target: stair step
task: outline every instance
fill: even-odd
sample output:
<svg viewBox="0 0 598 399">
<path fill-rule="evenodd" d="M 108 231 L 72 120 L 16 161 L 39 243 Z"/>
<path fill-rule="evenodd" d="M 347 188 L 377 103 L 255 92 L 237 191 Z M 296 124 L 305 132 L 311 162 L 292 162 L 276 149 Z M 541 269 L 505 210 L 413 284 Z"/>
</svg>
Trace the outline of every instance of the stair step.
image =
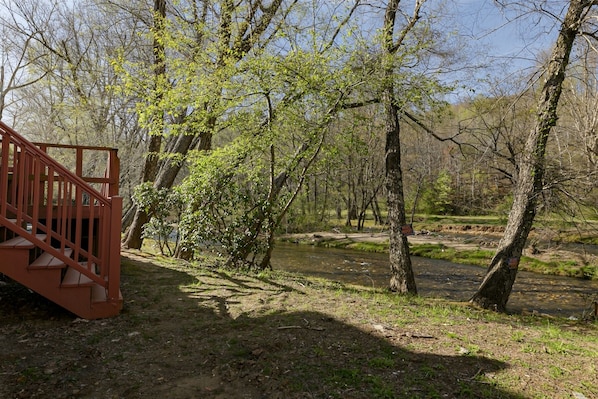
<svg viewBox="0 0 598 399">
<path fill-rule="evenodd" d="M 97 284 L 96 284 L 92 286 L 91 291 L 91 298 L 92 303 L 96 303 L 105 302 L 107 299 L 107 293 L 105 287 L 103 287 Z"/>
<path fill-rule="evenodd" d="M 107 289 L 106 288 L 101 286 L 101 285 L 96 284 L 91 287 L 91 292 L 92 304 L 106 302 L 108 299 Z M 121 293 L 119 289 L 119 299 L 121 302 L 123 298 L 122 295 L 122 291 Z"/>
<path fill-rule="evenodd" d="M 32 263 L 29 265 L 29 269 L 50 268 L 64 268 L 65 266 L 63 261 L 51 255 L 50 253 L 44 252 Z M 66 248 L 63 252 L 65 256 L 70 257 L 72 253 L 72 249 Z"/>
<path fill-rule="evenodd" d="M 0 243 L 0 247 L 9 248 L 31 249 L 35 249 L 35 244 L 25 238 L 21 236 L 19 236 Z M 36 234 L 36 238 L 43 241 L 47 238 L 46 234 Z"/>
<path fill-rule="evenodd" d="M 95 274 L 99 275 L 100 273 L 100 271 L 98 267 L 95 263 L 83 262 L 79 262 L 79 266 L 80 265 L 84 268 L 91 271 Z"/>
<path fill-rule="evenodd" d="M 97 284 L 88 277 L 80 272 L 73 268 L 68 268 L 66 273 L 61 284 L 61 287 L 71 287 L 88 286 L 92 286 Z"/>
</svg>

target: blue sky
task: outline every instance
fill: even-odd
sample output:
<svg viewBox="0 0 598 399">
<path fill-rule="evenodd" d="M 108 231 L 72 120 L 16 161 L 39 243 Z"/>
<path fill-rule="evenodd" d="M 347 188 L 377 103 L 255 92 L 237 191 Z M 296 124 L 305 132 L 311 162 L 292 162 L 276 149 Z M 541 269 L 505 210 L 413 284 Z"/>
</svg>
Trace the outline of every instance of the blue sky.
<svg viewBox="0 0 598 399">
<path fill-rule="evenodd" d="M 522 81 L 519 77 L 532 75 L 537 69 L 541 61 L 549 52 L 558 34 L 559 21 L 545 13 L 541 13 L 534 9 L 534 4 L 541 1 L 519 0 L 520 5 L 501 7 L 494 0 L 447 0 L 449 16 L 464 43 L 474 65 L 481 65 L 481 68 L 460 73 L 461 79 L 465 79 L 469 87 L 476 91 L 460 90 L 455 93 L 457 97 L 473 95 L 493 91 L 495 87 L 515 88 L 514 84 Z M 556 15 L 564 15 L 568 1 L 562 0 L 550 0 L 543 3 Z M 515 0 L 505 0 L 500 3 L 516 3 Z M 478 82 L 487 78 L 489 83 Z"/>
<path fill-rule="evenodd" d="M 544 14 L 532 11 L 531 7 L 532 1 L 522 1 L 525 5 L 516 10 L 512 7 L 500 8 L 493 0 L 456 0 L 454 8 L 461 25 L 462 33 L 470 36 L 475 46 L 487 49 L 486 54 L 490 59 L 503 60 L 509 60 L 513 68 L 526 67 L 536 64 L 538 56 L 544 51 L 549 50 L 558 33 L 558 22 Z M 551 12 L 562 14 L 565 2 L 557 0 L 550 1 Z"/>
</svg>

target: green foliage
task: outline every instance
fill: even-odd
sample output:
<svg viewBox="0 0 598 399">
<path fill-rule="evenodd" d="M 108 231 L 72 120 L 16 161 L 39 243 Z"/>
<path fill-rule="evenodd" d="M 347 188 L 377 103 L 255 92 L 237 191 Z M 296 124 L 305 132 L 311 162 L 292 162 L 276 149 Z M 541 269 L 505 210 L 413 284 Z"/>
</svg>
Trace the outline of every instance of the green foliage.
<svg viewBox="0 0 598 399">
<path fill-rule="evenodd" d="M 307 206 L 308 200 L 304 196 L 300 196 L 295 202 L 295 206 L 288 211 L 277 232 L 291 234 L 289 233 L 294 233 L 310 231 L 321 231 L 329 229 L 330 225 L 327 221 L 326 216 L 323 217 L 317 213 L 311 212 L 302 212 L 300 208 Z"/>
<path fill-rule="evenodd" d="M 171 190 L 164 188 L 158 189 L 151 183 L 147 182 L 141 184 L 135 188 L 133 195 L 133 201 L 138 207 L 146 212 L 150 220 L 144 225 L 143 232 L 143 237 L 153 239 L 156 243 L 161 253 L 170 256 L 174 255 L 178 237 L 176 231 L 176 227 L 182 211 L 182 206 L 181 197 L 178 190 Z M 173 237 L 175 242 L 173 247 Z"/>
<path fill-rule="evenodd" d="M 180 227 L 182 250 L 193 252 L 206 245 L 226 254 L 230 265 L 252 265 L 266 249 L 273 230 L 279 225 L 301 187 L 309 170 L 317 160 L 326 138 L 329 124 L 337 116 L 346 87 L 352 83 L 351 74 L 342 69 L 329 68 L 334 59 L 333 54 L 298 50 L 283 55 L 260 54 L 259 58 L 248 57 L 237 63 L 235 81 L 244 83 L 229 88 L 242 106 L 230 109 L 226 116 L 226 133 L 230 138 L 221 142 L 220 147 L 209 153 L 199 153 L 190 159 L 190 174 L 183 186 L 185 208 Z"/>
<path fill-rule="evenodd" d="M 240 53 L 236 47 L 237 24 L 230 24 L 227 32 L 217 23 L 227 16 L 223 14 L 195 25 L 177 17 L 169 18 L 162 30 L 150 33 L 148 38 L 164 46 L 167 64 L 164 74 L 123 61 L 119 65 L 121 73 L 126 76 L 126 90 L 136 92 L 141 99 L 138 109 L 140 123 L 149 133 L 167 136 L 188 135 L 214 135 L 215 150 L 188 156 L 189 174 L 181 189 L 181 202 L 185 205 L 178 228 L 181 253 L 194 254 L 206 246 L 226 255 L 230 265 L 253 264 L 266 250 L 274 230 L 284 221 L 322 226 L 326 207 L 314 205 L 318 217 L 306 216 L 302 210 L 290 209 L 311 173 L 317 174 L 329 167 L 346 167 L 335 155 L 343 150 L 359 159 L 362 172 L 356 182 L 357 187 L 373 182 L 367 194 L 362 195 L 362 210 L 367 207 L 369 197 L 381 190 L 384 178 L 383 163 L 379 156 L 381 148 L 372 146 L 383 132 L 379 118 L 379 105 L 373 105 L 371 113 L 355 117 L 356 128 L 347 134 L 349 124 L 334 130 L 335 123 L 346 116 L 358 104 L 375 104 L 388 76 L 382 68 L 391 65 L 401 107 L 432 113 L 446 105 L 440 96 L 450 89 L 433 75 L 413 66 L 421 62 L 421 56 L 434 42 L 426 23 L 389 58 L 381 55 L 379 38 L 372 34 L 350 40 L 351 45 L 341 45 L 343 35 L 352 32 L 351 19 L 333 18 L 339 29 L 332 41 L 317 25 L 290 18 L 277 32 L 275 47 L 269 42 Z M 232 6 L 232 19 L 243 21 L 244 6 Z M 166 234 L 164 223 L 151 226 L 147 234 Z"/>
<path fill-rule="evenodd" d="M 452 188 L 452 180 L 451 176 L 447 170 L 441 170 L 436 179 L 430 188 L 425 190 L 423 194 L 421 204 L 422 210 L 426 213 L 431 214 L 448 215 L 452 214 L 455 209 L 452 196 L 453 189 Z"/>
<path fill-rule="evenodd" d="M 203 247 L 213 248 L 234 258 L 247 253 L 259 254 L 263 249 L 263 242 L 257 241 L 249 245 L 246 241 L 255 231 L 262 230 L 264 226 L 255 224 L 253 217 L 268 211 L 268 204 L 263 200 L 267 192 L 267 186 L 261 185 L 263 169 L 259 167 L 259 163 L 250 163 L 249 145 L 247 141 L 240 139 L 229 145 L 209 153 L 196 153 L 192 159 L 189 176 L 182 185 L 181 192 L 185 208 L 180 223 L 181 247 L 186 251 L 196 251 Z"/>
</svg>

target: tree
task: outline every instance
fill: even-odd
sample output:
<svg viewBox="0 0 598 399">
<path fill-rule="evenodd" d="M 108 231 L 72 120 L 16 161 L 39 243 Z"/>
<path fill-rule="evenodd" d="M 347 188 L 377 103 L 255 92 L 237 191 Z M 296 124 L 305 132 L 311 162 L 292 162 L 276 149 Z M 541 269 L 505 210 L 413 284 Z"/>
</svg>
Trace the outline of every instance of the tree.
<svg viewBox="0 0 598 399">
<path fill-rule="evenodd" d="M 371 208 L 375 209 L 375 200 L 382 195 L 385 180 L 384 171 L 384 158 L 379 155 L 384 152 L 383 122 L 380 118 L 380 106 L 376 104 L 344 112 L 342 117 L 336 125 L 334 136 L 334 145 L 336 152 L 337 163 L 330 179 L 338 185 L 343 185 L 338 190 L 346 209 L 346 226 L 351 226 L 351 219 L 357 219 L 357 230 L 363 230 L 367 211 Z"/>
<path fill-rule="evenodd" d="M 389 254 L 390 267 L 391 271 L 390 290 L 401 293 L 417 294 L 417 290 L 409 252 L 407 237 L 402 231 L 403 226 L 406 225 L 406 218 L 401 157 L 400 124 L 401 104 L 397 96 L 395 84 L 395 72 L 396 67 L 394 57 L 403 44 L 407 35 L 414 27 L 420 17 L 420 10 L 425 0 L 416 0 L 412 16 L 407 20 L 406 26 L 399 29 L 396 23 L 400 0 L 390 0 L 387 5 L 384 17 L 383 36 L 383 48 L 385 59 L 385 64 L 383 68 L 383 85 L 381 91 L 381 99 L 385 115 L 386 147 L 385 151 L 386 167 L 386 182 L 390 241 Z M 395 30 L 400 32 L 395 40 Z"/>
<path fill-rule="evenodd" d="M 595 190 L 598 186 L 598 69 L 598 53 L 590 41 L 581 41 L 576 47 L 580 55 L 569 73 L 561 101 L 561 119 L 565 122 L 556 128 L 554 143 L 550 152 L 559 156 L 552 164 L 550 176 L 554 179 L 548 184 L 556 189 L 559 197 L 556 201 L 559 209 L 570 221 L 575 217 L 586 217 L 589 211 L 595 210 L 597 199 Z"/>
<path fill-rule="evenodd" d="M 164 38 L 165 34 L 166 14 L 166 0 L 154 0 L 152 33 L 153 55 L 152 61 L 153 85 L 151 92 L 155 98 L 148 100 L 155 104 L 153 115 L 149 117 L 150 131 L 144 165 L 141 179 L 142 183 L 154 182 L 158 173 L 159 155 L 162 145 L 164 117 L 159 105 L 163 100 L 166 81 L 166 59 Z M 150 221 L 151 216 L 145 207 L 138 206 L 134 201 L 132 205 L 123 217 L 126 230 L 124 242 L 126 246 L 137 249 L 141 248 L 143 238 L 142 231 L 143 226 Z M 162 187 L 158 183 L 156 187 L 159 192 L 161 188 L 168 188 L 168 186 Z"/>
<path fill-rule="evenodd" d="M 2 25 L 9 28 L 15 41 L 13 50 L 18 50 L 17 43 L 27 45 L 27 51 L 22 53 L 22 60 L 28 68 L 21 70 L 21 82 L 28 80 L 33 84 L 22 85 L 10 109 L 21 132 L 33 140 L 56 143 L 116 147 L 120 147 L 121 167 L 121 193 L 126 198 L 131 191 L 130 178 L 138 180 L 141 135 L 142 131 L 137 122 L 134 97 L 124 96 L 116 88 L 122 84 L 111 63 L 119 56 L 139 58 L 143 56 L 143 48 L 138 41 L 137 25 L 133 22 L 117 17 L 113 8 L 103 8 L 99 0 L 82 1 L 74 3 L 17 0 L 4 3 L 8 13 L 2 13 Z M 96 162 L 101 160 L 88 158 L 83 166 L 87 175 L 99 176 L 104 172 L 105 163 Z"/>
<path fill-rule="evenodd" d="M 34 32 L 23 32 L 20 28 L 17 18 L 10 5 L 3 1 L 0 5 L 0 109 L 0 119 L 3 119 L 5 109 L 11 106 L 16 107 L 13 102 L 18 103 L 23 96 L 14 93 L 21 91 L 29 86 L 34 85 L 45 77 L 46 73 L 43 70 L 38 73 L 31 73 L 32 66 L 38 61 L 37 57 L 30 57 L 32 43 L 34 43 Z M 44 54 L 37 56 L 43 58 Z"/>
<path fill-rule="evenodd" d="M 534 116 L 528 111 L 534 107 L 534 96 L 538 91 L 535 86 L 514 87 L 511 79 L 507 88 L 495 81 L 487 96 L 479 95 L 475 98 L 454 107 L 462 142 L 462 151 L 458 168 L 451 168 L 457 182 L 455 203 L 461 212 L 478 214 L 488 212 L 503 207 L 510 197 L 515 181 L 517 159 L 523 150 L 525 139 L 520 132 L 531 130 L 535 121 Z M 528 76 L 524 81 L 530 81 Z"/>
<path fill-rule="evenodd" d="M 544 75 L 544 82 L 537 105 L 536 113 L 537 119 L 534 127 L 527 136 L 524 149 L 519 158 L 513 202 L 505 231 L 483 281 L 471 300 L 471 302 L 484 308 L 490 308 L 500 311 L 504 311 L 517 274 L 517 267 L 535 218 L 537 204 L 544 188 L 545 158 L 547 142 L 551 131 L 557 121 L 557 108 L 561 94 L 566 70 L 575 39 L 591 9 L 597 1 L 581 0 L 571 0 Z"/>
<path fill-rule="evenodd" d="M 288 46 L 277 44 L 285 49 L 272 53 L 265 50 L 254 57 L 247 57 L 236 63 L 235 85 L 227 86 L 231 102 L 225 118 L 226 126 L 225 133 L 231 137 L 212 151 L 195 154 L 197 160 L 190 164 L 190 175 L 183 185 L 183 190 L 188 206 L 184 213 L 181 228 L 183 250 L 192 254 L 200 245 L 216 245 L 226 256 L 228 266 L 263 269 L 269 267 L 275 233 L 301 189 L 328 136 L 331 124 L 337 117 L 356 85 L 352 74 L 343 65 L 344 50 L 333 44 L 337 34 L 318 36 L 320 29 L 317 25 L 305 27 L 304 36 L 291 39 Z M 357 6 L 349 7 L 347 17 L 341 19 L 331 31 L 336 32 L 345 26 Z"/>
<path fill-rule="evenodd" d="M 167 74 L 164 87 L 160 86 L 157 94 L 154 88 L 149 88 L 146 109 L 141 111 L 142 118 L 153 127 L 152 134 L 167 136 L 167 141 L 162 148 L 163 156 L 153 182 L 156 189 L 172 187 L 188 152 L 195 147 L 205 150 L 210 150 L 213 135 L 219 128 L 219 119 L 227 109 L 226 90 L 235 74 L 235 64 L 263 45 L 274 40 L 281 26 L 278 16 L 283 20 L 298 0 L 293 0 L 287 3 L 277 0 L 268 3 L 261 0 L 252 2 L 223 0 L 211 2 L 190 1 L 179 4 L 168 20 L 170 29 L 161 30 L 158 42 L 166 47 L 166 53 L 170 54 L 165 61 Z M 149 219 L 142 209 L 137 208 L 123 245 L 133 248 L 141 248 L 143 227 Z M 166 124 L 151 125 L 157 120 L 154 116 L 161 113 L 170 117 Z M 141 78 L 140 86 L 145 84 Z"/>
</svg>

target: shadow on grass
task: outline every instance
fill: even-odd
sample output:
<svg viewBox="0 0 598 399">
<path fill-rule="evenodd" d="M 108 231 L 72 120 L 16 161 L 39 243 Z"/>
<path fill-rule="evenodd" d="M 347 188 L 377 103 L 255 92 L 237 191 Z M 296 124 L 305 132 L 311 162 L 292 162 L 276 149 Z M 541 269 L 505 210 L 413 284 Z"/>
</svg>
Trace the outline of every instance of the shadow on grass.
<svg viewBox="0 0 598 399">
<path fill-rule="evenodd" d="M 401 344 L 382 338 L 321 312 L 301 309 L 301 291 L 281 283 L 188 269 L 175 269 L 157 266 L 148 261 L 125 258 L 122 275 L 125 308 L 120 316 L 107 320 L 82 321 L 39 297 L 27 297 L 28 291 L 0 286 L 0 393 L 0 397 L 79 398 L 128 398 L 151 397 L 180 398 L 518 398 L 486 382 L 482 376 L 506 368 L 507 364 L 480 356 L 450 356 L 416 352 Z M 288 295 L 295 295 L 292 306 Z"/>
</svg>

